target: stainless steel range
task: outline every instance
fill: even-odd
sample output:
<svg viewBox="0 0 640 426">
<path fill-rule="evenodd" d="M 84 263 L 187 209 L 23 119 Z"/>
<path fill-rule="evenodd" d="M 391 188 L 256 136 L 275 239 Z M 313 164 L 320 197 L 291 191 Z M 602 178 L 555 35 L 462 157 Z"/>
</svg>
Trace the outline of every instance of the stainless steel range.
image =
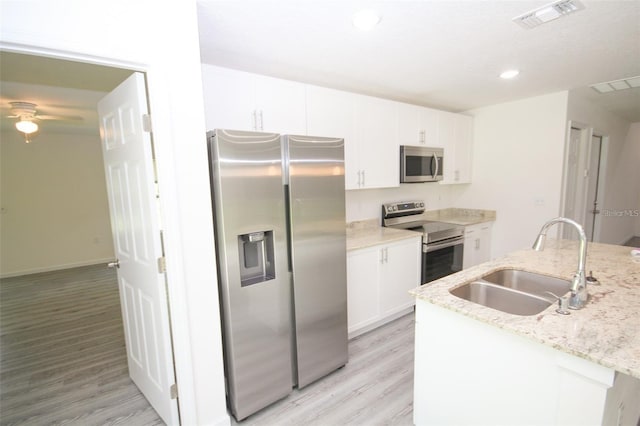
<svg viewBox="0 0 640 426">
<path fill-rule="evenodd" d="M 425 201 L 412 201 L 382 204 L 382 226 L 410 230 L 422 233 L 422 252 L 421 283 L 424 284 L 462 270 L 464 239 L 464 227 L 451 223 L 429 220 L 425 214 Z"/>
</svg>

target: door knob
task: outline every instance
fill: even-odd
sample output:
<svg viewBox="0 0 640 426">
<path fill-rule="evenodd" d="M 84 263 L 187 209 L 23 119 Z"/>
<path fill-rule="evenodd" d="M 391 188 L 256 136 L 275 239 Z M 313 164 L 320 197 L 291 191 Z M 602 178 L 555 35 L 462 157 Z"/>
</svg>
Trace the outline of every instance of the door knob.
<svg viewBox="0 0 640 426">
<path fill-rule="evenodd" d="M 110 268 L 119 268 L 120 266 L 119 259 L 115 259 L 117 260 L 115 262 L 111 262 L 106 265 Z"/>
</svg>

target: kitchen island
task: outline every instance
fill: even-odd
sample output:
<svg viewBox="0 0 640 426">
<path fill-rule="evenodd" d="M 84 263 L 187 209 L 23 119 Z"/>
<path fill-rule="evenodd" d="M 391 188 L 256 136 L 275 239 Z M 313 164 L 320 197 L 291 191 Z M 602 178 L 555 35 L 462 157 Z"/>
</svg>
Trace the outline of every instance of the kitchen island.
<svg viewBox="0 0 640 426">
<path fill-rule="evenodd" d="M 554 303 L 537 315 L 521 316 L 505 313 L 453 296 L 448 290 L 500 269 L 518 269 L 571 280 L 576 269 L 578 254 L 577 241 L 555 240 L 548 243 L 544 251 L 522 250 L 496 260 L 484 263 L 417 288 L 412 292 L 416 297 L 416 334 L 414 416 L 414 424 L 621 424 L 636 425 L 640 414 L 640 264 L 631 257 L 629 247 L 589 243 L 587 254 L 587 268 L 602 284 L 588 287 L 590 297 L 586 306 L 567 315 L 556 313 Z"/>
</svg>

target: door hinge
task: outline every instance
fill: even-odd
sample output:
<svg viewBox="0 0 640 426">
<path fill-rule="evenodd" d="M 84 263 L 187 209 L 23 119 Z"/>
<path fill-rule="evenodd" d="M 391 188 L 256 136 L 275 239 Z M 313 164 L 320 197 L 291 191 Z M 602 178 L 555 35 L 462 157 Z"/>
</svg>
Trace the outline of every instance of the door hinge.
<svg viewBox="0 0 640 426">
<path fill-rule="evenodd" d="M 152 123 L 151 118 L 149 114 L 143 114 L 142 117 L 142 122 L 143 130 L 146 132 L 151 133 L 152 131 Z"/>
<path fill-rule="evenodd" d="M 157 260 L 158 273 L 165 273 L 166 271 L 166 259 L 163 255 L 163 257 L 159 257 Z"/>
<path fill-rule="evenodd" d="M 172 384 L 170 388 L 170 395 L 171 399 L 177 399 L 178 397 L 178 395 L 177 384 Z"/>
</svg>

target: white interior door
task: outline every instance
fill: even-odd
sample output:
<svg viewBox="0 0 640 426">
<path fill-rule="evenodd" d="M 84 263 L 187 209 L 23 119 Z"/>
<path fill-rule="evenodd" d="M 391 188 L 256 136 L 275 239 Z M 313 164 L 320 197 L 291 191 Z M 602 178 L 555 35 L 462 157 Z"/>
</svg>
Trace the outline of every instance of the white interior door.
<svg viewBox="0 0 640 426">
<path fill-rule="evenodd" d="M 159 272 L 158 259 L 162 257 L 162 250 L 153 161 L 151 135 L 143 129 L 143 116 L 148 113 L 144 76 L 140 73 L 135 73 L 99 102 L 98 109 L 115 252 L 119 266 L 117 271 L 124 326 L 129 372 L 131 378 L 167 425 L 179 424 L 177 401 L 171 398 L 171 387 L 175 381 L 169 323 L 169 316 L 164 273 Z"/>
</svg>

